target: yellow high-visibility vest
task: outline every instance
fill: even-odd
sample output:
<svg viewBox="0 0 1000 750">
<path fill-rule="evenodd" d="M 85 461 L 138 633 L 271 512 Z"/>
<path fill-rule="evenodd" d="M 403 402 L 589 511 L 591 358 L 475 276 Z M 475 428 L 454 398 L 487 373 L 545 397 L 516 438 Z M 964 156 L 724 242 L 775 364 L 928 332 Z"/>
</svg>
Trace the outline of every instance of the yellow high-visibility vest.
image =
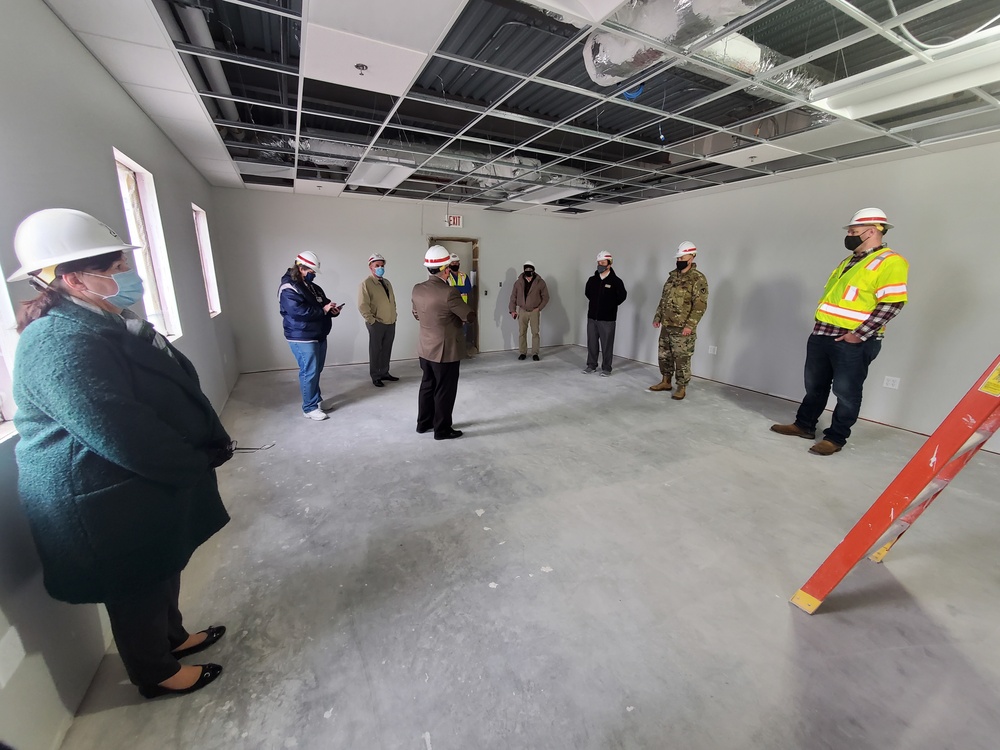
<svg viewBox="0 0 1000 750">
<path fill-rule="evenodd" d="M 877 304 L 907 302 L 908 261 L 886 246 L 854 264 L 845 274 L 843 270 L 852 257 L 847 258 L 833 271 L 827 282 L 815 315 L 816 320 L 851 330 L 855 329 L 868 318 Z"/>
<path fill-rule="evenodd" d="M 462 272 L 458 272 L 456 281 L 455 275 L 449 272 L 448 277 L 448 284 L 453 287 L 465 288 L 466 284 L 466 274 Z M 460 295 L 464 303 L 468 303 L 469 294 L 464 293 Z"/>
</svg>

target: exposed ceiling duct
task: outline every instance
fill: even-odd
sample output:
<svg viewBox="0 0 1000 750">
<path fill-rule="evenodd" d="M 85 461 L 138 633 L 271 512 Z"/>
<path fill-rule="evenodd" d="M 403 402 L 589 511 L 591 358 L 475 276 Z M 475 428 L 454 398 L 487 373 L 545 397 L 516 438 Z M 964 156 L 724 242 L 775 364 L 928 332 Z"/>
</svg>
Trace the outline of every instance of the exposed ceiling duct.
<svg viewBox="0 0 1000 750">
<path fill-rule="evenodd" d="M 655 0 L 631 0 L 611 17 L 610 21 L 666 43 L 673 44 L 694 38 L 704 32 L 720 27 L 745 14 L 766 0 Z M 605 30 L 596 30 L 587 39 L 584 52 L 585 65 L 593 81 L 602 86 L 611 86 L 629 79 L 653 66 L 665 57 L 665 53 L 636 40 Z"/>
</svg>

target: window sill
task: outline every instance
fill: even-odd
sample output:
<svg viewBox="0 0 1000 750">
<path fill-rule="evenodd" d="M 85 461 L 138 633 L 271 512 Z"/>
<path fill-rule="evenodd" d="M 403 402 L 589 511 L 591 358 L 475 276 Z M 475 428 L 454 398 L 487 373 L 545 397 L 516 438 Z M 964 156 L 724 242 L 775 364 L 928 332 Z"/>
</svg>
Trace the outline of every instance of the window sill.
<svg viewBox="0 0 1000 750">
<path fill-rule="evenodd" d="M 0 443 L 6 442 L 9 439 L 18 434 L 13 422 L 14 421 L 7 421 L 0 423 Z"/>
</svg>

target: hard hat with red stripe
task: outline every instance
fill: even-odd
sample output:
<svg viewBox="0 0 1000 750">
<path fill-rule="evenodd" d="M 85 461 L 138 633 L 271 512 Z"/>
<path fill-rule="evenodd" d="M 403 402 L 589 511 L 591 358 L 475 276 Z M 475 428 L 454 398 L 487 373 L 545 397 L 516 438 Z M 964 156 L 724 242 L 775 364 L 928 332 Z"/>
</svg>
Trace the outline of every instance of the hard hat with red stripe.
<svg viewBox="0 0 1000 750">
<path fill-rule="evenodd" d="M 852 226 L 873 226 L 880 231 L 894 227 L 888 221 L 884 211 L 876 207 L 868 207 L 860 210 L 855 213 L 850 223 L 843 228 L 848 229 Z"/>
<path fill-rule="evenodd" d="M 308 268 L 317 273 L 320 273 L 320 262 L 316 254 L 310 251 L 303 251 L 296 256 L 295 263 Z"/>
<path fill-rule="evenodd" d="M 439 269 L 449 264 L 452 256 L 447 249 L 439 245 L 433 245 L 426 251 L 423 265 L 429 269 Z"/>
<path fill-rule="evenodd" d="M 368 259 L 368 264 L 370 265 L 377 261 L 381 261 L 385 264 L 385 259 L 382 255 L 378 253 L 373 253 Z"/>
<path fill-rule="evenodd" d="M 676 258 L 680 258 L 686 255 L 694 255 L 697 253 L 697 249 L 693 242 L 685 241 L 679 244 L 675 257 Z"/>
<path fill-rule="evenodd" d="M 608 251 L 603 251 L 599 253 L 596 258 L 597 262 L 603 261 L 607 261 L 609 264 L 613 262 L 613 256 Z"/>
</svg>

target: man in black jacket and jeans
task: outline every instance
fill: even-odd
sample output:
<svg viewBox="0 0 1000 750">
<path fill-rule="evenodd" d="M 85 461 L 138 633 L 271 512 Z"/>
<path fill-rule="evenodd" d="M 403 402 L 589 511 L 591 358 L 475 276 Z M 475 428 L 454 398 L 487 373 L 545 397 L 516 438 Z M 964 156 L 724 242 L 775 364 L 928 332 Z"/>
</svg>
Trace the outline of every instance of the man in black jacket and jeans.
<svg viewBox="0 0 1000 750">
<path fill-rule="evenodd" d="M 627 294 L 624 284 L 617 276 L 612 268 L 613 258 L 609 252 L 603 251 L 597 255 L 597 270 L 586 282 L 585 293 L 589 301 L 587 327 L 588 350 L 587 365 L 583 371 L 586 375 L 595 372 L 597 368 L 599 351 L 603 352 L 601 377 L 610 377 L 612 370 L 614 340 L 618 307 L 625 301 Z"/>
</svg>

